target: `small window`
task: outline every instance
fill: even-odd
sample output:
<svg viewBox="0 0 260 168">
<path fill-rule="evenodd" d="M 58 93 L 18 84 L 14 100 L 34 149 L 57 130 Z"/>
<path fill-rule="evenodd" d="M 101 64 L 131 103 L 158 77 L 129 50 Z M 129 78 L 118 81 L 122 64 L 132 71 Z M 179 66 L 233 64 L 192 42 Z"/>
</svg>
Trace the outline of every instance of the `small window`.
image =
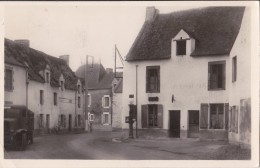
<svg viewBox="0 0 260 168">
<path fill-rule="evenodd" d="M 104 118 L 104 124 L 109 124 L 109 114 L 107 113 L 105 113 L 103 114 Z"/>
<path fill-rule="evenodd" d="M 40 116 L 39 123 L 39 127 L 42 128 L 43 128 L 44 124 L 44 114 L 40 114 L 39 118 Z"/>
<path fill-rule="evenodd" d="M 224 90 L 225 88 L 225 61 L 222 61 L 218 62 L 210 62 L 208 66 L 209 75 L 208 82 L 208 89 L 211 90 Z"/>
<path fill-rule="evenodd" d="M 232 82 L 235 82 L 237 79 L 237 57 L 236 56 L 232 58 Z"/>
<path fill-rule="evenodd" d="M 224 104 L 210 104 L 210 128 L 213 129 L 224 129 Z"/>
<path fill-rule="evenodd" d="M 60 117 L 60 126 L 65 128 L 66 126 L 66 115 L 61 114 Z"/>
<path fill-rule="evenodd" d="M 233 132 L 238 133 L 238 108 L 236 106 L 232 106 L 231 108 L 230 115 L 230 131 Z"/>
<path fill-rule="evenodd" d="M 94 114 L 90 114 L 89 117 L 89 121 L 94 121 Z"/>
<path fill-rule="evenodd" d="M 149 93 L 159 93 L 160 91 L 160 66 L 149 66 L 147 67 L 146 68 L 146 92 Z"/>
<path fill-rule="evenodd" d="M 177 57 L 179 55 L 186 55 L 186 40 L 179 40 L 177 41 L 176 42 L 176 53 Z"/>
<path fill-rule="evenodd" d="M 46 72 L 46 83 L 50 83 L 50 76 L 49 72 Z"/>
<path fill-rule="evenodd" d="M 13 71 L 10 69 L 5 69 L 5 91 L 12 91 L 13 89 Z"/>
<path fill-rule="evenodd" d="M 40 90 L 40 104 L 43 105 L 44 103 L 44 91 L 42 90 Z"/>
<path fill-rule="evenodd" d="M 82 107 L 81 106 L 81 99 L 82 98 L 78 97 L 78 108 Z"/>
<path fill-rule="evenodd" d="M 81 86 L 79 85 L 77 85 L 78 94 L 82 93 L 81 92 Z"/>
<path fill-rule="evenodd" d="M 54 92 L 54 104 L 56 107 L 57 103 L 57 94 L 58 93 Z"/>
<path fill-rule="evenodd" d="M 64 91 L 64 81 L 60 81 L 61 92 L 62 91 Z"/>
<path fill-rule="evenodd" d="M 105 95 L 102 99 L 102 104 L 104 108 L 106 108 L 110 107 L 110 96 L 109 95 Z"/>
</svg>

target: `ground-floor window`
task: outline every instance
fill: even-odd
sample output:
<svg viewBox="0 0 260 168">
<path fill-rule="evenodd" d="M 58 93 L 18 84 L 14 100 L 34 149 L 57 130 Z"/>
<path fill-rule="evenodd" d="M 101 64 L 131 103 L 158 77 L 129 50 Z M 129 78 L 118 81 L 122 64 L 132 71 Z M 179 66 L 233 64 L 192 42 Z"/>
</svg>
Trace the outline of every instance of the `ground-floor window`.
<svg viewBox="0 0 260 168">
<path fill-rule="evenodd" d="M 162 105 L 154 104 L 152 105 L 142 105 L 142 128 L 162 128 L 163 126 L 163 110 Z"/>
<path fill-rule="evenodd" d="M 61 114 L 60 116 L 60 120 L 59 123 L 60 121 L 60 126 L 65 128 L 66 126 L 66 115 Z"/>
<path fill-rule="evenodd" d="M 109 124 L 110 122 L 110 120 L 109 115 L 110 117 L 109 112 L 104 112 L 102 116 L 102 123 L 105 124 Z"/>
<path fill-rule="evenodd" d="M 210 104 L 210 128 L 213 129 L 223 129 L 224 127 L 224 104 Z"/>
<path fill-rule="evenodd" d="M 224 129 L 228 130 L 229 116 L 229 104 L 227 103 L 220 103 L 206 104 L 202 103 L 201 105 L 200 116 L 200 129 Z"/>
</svg>

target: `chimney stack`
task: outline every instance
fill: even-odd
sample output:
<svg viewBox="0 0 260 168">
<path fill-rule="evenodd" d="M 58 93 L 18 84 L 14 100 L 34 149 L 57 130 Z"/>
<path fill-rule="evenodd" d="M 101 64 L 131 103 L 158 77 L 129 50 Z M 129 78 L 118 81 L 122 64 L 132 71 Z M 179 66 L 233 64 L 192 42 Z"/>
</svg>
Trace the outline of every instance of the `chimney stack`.
<svg viewBox="0 0 260 168">
<path fill-rule="evenodd" d="M 22 46 L 29 47 L 30 47 L 30 41 L 26 39 L 17 39 L 19 40 L 14 40 L 14 42 Z"/>
<path fill-rule="evenodd" d="M 159 10 L 157 9 L 153 6 L 151 7 L 147 7 L 146 10 L 146 16 L 145 21 L 153 21 L 159 13 Z"/>
<path fill-rule="evenodd" d="M 67 63 L 68 67 L 69 65 L 69 55 L 62 55 L 58 57 L 63 60 Z"/>
</svg>

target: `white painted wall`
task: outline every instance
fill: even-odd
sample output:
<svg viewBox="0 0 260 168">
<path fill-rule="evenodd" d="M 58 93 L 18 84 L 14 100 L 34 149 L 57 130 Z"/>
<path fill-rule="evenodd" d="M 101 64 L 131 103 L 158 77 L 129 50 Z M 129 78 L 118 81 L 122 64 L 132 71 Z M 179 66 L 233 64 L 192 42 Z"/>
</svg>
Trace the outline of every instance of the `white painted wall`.
<svg viewBox="0 0 260 168">
<path fill-rule="evenodd" d="M 15 105 L 26 105 L 26 69 L 22 67 L 18 66 L 16 66 L 8 64 L 5 63 L 5 67 L 10 68 L 13 70 L 13 79 L 14 79 L 13 83 L 14 89 L 11 91 L 5 91 L 4 94 L 4 100 L 10 102 Z"/>
<path fill-rule="evenodd" d="M 166 60 L 148 61 L 126 62 L 124 68 L 124 73 L 123 102 L 123 110 L 122 121 L 124 121 L 125 116 L 128 116 L 128 112 L 129 94 L 136 94 L 136 82 L 135 69 L 137 64 L 138 66 L 138 125 L 141 129 L 141 105 L 146 104 L 153 104 L 148 101 L 148 96 L 158 96 L 159 100 L 156 104 L 163 104 L 163 128 L 168 130 L 168 122 L 169 110 L 181 110 L 181 130 L 187 130 L 188 110 L 200 110 L 200 103 L 228 103 L 228 98 L 229 84 L 226 82 L 226 89 L 219 91 L 208 91 L 208 62 L 215 61 L 226 61 L 226 81 L 230 81 L 230 73 L 227 73 L 230 65 L 230 61 L 228 56 L 206 56 L 198 58 L 195 58 L 188 55 L 184 56 L 176 56 L 174 50 L 171 59 Z M 146 93 L 146 66 L 152 66 L 155 65 L 160 65 L 160 93 Z M 171 99 L 174 94 L 175 100 L 172 104 Z M 128 125 L 124 123 L 123 127 L 127 129 Z"/>
<path fill-rule="evenodd" d="M 240 104 L 240 100 L 243 99 L 247 99 L 251 97 L 251 60 L 250 39 L 251 35 L 250 31 L 251 27 L 250 16 L 251 13 L 250 8 L 246 8 L 245 11 L 242 22 L 241 26 L 240 31 L 234 44 L 230 54 L 230 58 L 229 58 L 231 65 L 232 63 L 232 58 L 237 55 L 237 80 L 236 82 L 232 82 L 232 77 L 229 82 L 230 91 L 229 98 L 230 102 L 230 106 L 239 106 Z M 240 130 L 238 130 L 238 133 L 229 133 L 229 140 L 232 142 L 238 142 L 239 140 L 239 134 Z M 232 73 L 232 65 L 228 70 L 231 75 Z M 238 117 L 238 121 L 242 120 Z M 239 109 L 239 115 L 240 113 L 240 107 Z M 248 132 L 248 136 L 252 136 L 249 134 Z"/>
</svg>

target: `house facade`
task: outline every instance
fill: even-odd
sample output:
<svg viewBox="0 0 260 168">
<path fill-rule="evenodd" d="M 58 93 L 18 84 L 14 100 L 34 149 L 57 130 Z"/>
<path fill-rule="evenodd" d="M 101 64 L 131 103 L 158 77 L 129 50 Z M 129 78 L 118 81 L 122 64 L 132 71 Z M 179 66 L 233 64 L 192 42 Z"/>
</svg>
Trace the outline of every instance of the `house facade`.
<svg viewBox="0 0 260 168">
<path fill-rule="evenodd" d="M 12 41 L 5 38 L 5 59 L 13 59 L 20 63 L 24 63 L 27 67 L 28 79 L 26 75 L 24 80 L 20 79 L 23 76 L 19 74 L 25 72 L 21 70 L 17 71 L 18 78 L 14 74 L 14 80 L 18 80 L 19 84 L 18 90 L 26 95 L 20 100 L 26 101 L 25 97 L 27 96 L 28 108 L 34 112 L 35 116 L 34 128 L 35 135 L 50 133 L 53 131 L 58 129 L 64 132 L 83 130 L 84 126 L 84 112 L 82 107 L 84 94 L 80 80 L 75 75 L 69 67 L 68 62 L 68 57 L 56 58 L 36 50 L 29 47 L 29 43 L 25 44 L 21 41 Z M 19 93 L 14 93 L 15 97 L 19 97 Z M 25 79 L 27 79 L 27 85 L 28 89 L 26 89 L 26 85 Z M 9 96 L 5 95 L 5 100 L 7 100 Z M 19 102 L 14 101 L 13 104 L 19 104 Z M 13 97 L 12 100 L 16 100 Z"/>
<path fill-rule="evenodd" d="M 229 140 L 232 143 L 238 143 L 246 146 L 250 146 L 250 81 L 250 61 L 249 32 L 246 26 L 248 21 L 248 9 L 243 7 L 211 7 L 174 12 L 169 14 L 159 14 L 159 11 L 153 7 L 148 7 L 146 13 L 146 20 L 135 41 L 126 57 L 124 69 L 123 108 L 122 122 L 129 113 L 130 95 L 134 95 L 134 104 L 137 105 L 137 123 L 140 135 L 149 132 L 155 132 L 160 135 L 173 137 Z M 123 123 L 123 128 L 128 128 L 128 124 Z"/>
<path fill-rule="evenodd" d="M 106 70 L 101 63 L 93 63 L 93 65 L 88 65 L 86 73 L 87 71 L 88 91 L 88 102 L 89 102 L 88 106 L 89 118 L 93 125 L 93 129 L 96 130 L 111 131 L 112 129 L 112 82 L 114 77 L 112 69 L 107 68 Z M 85 73 L 85 65 L 81 65 L 76 72 L 76 75 L 82 79 L 82 81 L 84 81 Z"/>
</svg>

